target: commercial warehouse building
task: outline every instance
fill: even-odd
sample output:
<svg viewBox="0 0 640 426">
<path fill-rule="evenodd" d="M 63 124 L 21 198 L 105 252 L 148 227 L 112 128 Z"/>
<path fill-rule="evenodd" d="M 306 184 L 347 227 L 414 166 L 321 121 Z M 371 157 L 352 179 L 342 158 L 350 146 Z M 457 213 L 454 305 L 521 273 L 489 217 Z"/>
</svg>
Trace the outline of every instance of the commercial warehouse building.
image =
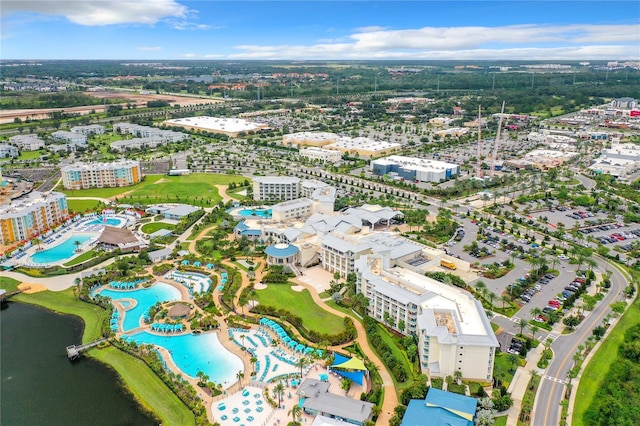
<svg viewBox="0 0 640 426">
<path fill-rule="evenodd" d="M 393 155 L 388 157 L 378 159 L 371 162 L 371 170 L 376 175 L 388 175 L 409 181 L 430 182 L 439 182 L 456 176 L 460 174 L 460 166 L 456 164 L 435 160 L 402 156 Z"/>
<path fill-rule="evenodd" d="M 324 149 L 319 147 L 308 147 L 310 148 L 300 149 L 299 153 L 301 157 L 314 161 L 337 163 L 341 160 L 341 154 L 339 151 L 333 150 Z"/>
<path fill-rule="evenodd" d="M 76 163 L 62 168 L 61 171 L 63 184 L 64 188 L 76 190 L 80 189 L 129 186 L 139 183 L 142 177 L 141 167 L 139 161 L 125 160 L 109 163 Z"/>
<path fill-rule="evenodd" d="M 198 130 L 213 133 L 225 134 L 232 137 L 237 137 L 241 133 L 256 132 L 268 128 L 268 124 L 252 122 L 238 118 L 227 118 L 202 116 L 190 117 L 166 120 L 162 123 L 168 126 L 176 126 L 191 130 Z"/>
</svg>

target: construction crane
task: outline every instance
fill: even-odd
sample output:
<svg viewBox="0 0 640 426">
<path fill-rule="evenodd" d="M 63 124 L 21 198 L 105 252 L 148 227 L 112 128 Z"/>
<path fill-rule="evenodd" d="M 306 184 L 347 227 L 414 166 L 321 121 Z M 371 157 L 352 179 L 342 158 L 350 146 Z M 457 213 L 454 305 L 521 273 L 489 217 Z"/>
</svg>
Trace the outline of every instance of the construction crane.
<svg viewBox="0 0 640 426">
<path fill-rule="evenodd" d="M 494 142 L 494 146 L 491 163 L 490 170 L 490 176 L 492 179 L 495 175 L 495 171 L 496 159 L 499 146 L 504 115 L 505 101 L 503 101 L 501 110 L 499 123 L 496 137 Z"/>
<path fill-rule="evenodd" d="M 482 173 L 481 158 L 482 154 L 481 133 L 481 105 L 479 105 L 478 110 L 478 116 L 477 120 L 478 128 L 478 135 L 477 150 L 476 177 L 478 179 L 482 179 Z"/>
</svg>

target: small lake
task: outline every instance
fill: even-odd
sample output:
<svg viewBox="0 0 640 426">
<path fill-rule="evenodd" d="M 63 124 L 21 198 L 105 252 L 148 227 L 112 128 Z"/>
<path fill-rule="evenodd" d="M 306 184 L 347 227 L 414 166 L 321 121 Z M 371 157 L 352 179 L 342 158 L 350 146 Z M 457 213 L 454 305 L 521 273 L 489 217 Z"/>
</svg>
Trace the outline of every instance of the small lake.
<svg viewBox="0 0 640 426">
<path fill-rule="evenodd" d="M 0 375 L 2 394 L 0 410 L 0 424 L 5 425 L 110 425 L 153 425 L 157 423 L 142 411 L 131 395 L 118 384 L 119 377 L 112 369 L 86 356 L 74 364 L 67 359 L 65 347 L 71 344 L 80 344 L 84 325 L 78 317 L 56 314 L 43 308 L 23 303 L 10 302 L 0 313 L 0 344 L 1 352 Z"/>
</svg>

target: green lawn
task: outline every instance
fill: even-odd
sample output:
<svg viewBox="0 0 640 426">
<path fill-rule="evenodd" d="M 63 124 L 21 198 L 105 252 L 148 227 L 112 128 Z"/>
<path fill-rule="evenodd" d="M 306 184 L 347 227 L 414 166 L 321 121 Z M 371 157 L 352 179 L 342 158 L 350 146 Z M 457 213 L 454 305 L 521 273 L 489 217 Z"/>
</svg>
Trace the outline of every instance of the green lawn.
<svg viewBox="0 0 640 426">
<path fill-rule="evenodd" d="M 640 301 L 636 301 L 625 313 L 615 327 L 606 338 L 600 347 L 587 365 L 583 372 L 578 386 L 575 405 L 573 413 L 573 425 L 580 426 L 584 424 L 582 420 L 585 412 L 590 406 L 601 383 L 605 381 L 611 365 L 615 362 L 618 356 L 618 347 L 624 340 L 624 333 L 633 326 L 640 323 Z"/>
<path fill-rule="evenodd" d="M 78 190 L 68 190 L 64 191 L 69 197 L 96 197 L 107 198 L 119 196 L 125 193 L 129 193 L 125 196 L 119 197 L 121 202 L 134 203 L 138 202 L 145 204 L 167 202 L 185 203 L 211 207 L 217 204 L 221 199 L 215 186 L 219 184 L 228 184 L 232 182 L 241 183 L 247 178 L 237 175 L 227 175 L 195 173 L 189 175 L 181 176 L 147 175 L 142 183 L 127 187 Z"/>
<path fill-rule="evenodd" d="M 494 426 L 506 426 L 507 424 L 507 420 L 508 416 L 506 415 L 503 416 L 495 417 L 495 421 Z"/>
<path fill-rule="evenodd" d="M 265 290 L 256 290 L 257 298 L 261 304 L 287 310 L 302 318 L 304 326 L 308 329 L 327 334 L 336 334 L 341 332 L 345 329 L 342 318 L 328 312 L 316 305 L 308 291 L 306 289 L 301 292 L 292 291 L 289 284 L 270 284 Z"/>
<path fill-rule="evenodd" d="M 83 213 L 87 211 L 96 211 L 100 207 L 105 207 L 104 203 L 98 200 L 67 200 L 68 205 L 70 212 Z"/>
<path fill-rule="evenodd" d="M 410 386 L 413 384 L 413 370 L 405 352 L 399 348 L 386 328 L 381 324 L 377 324 L 378 329 L 378 333 L 382 340 L 391 348 L 391 352 L 396 360 L 401 360 L 406 373 L 407 381 L 400 383 L 396 382 L 395 377 L 391 375 L 394 381 L 397 391 Z"/>
<path fill-rule="evenodd" d="M 144 362 L 126 354 L 113 347 L 103 349 L 90 351 L 91 356 L 113 367 L 123 379 L 139 403 L 148 410 L 157 414 L 165 425 L 194 425 L 194 415 L 162 381 Z"/>
<path fill-rule="evenodd" d="M 64 263 L 64 265 L 62 266 L 68 267 L 76 265 L 84 262 L 97 256 L 97 254 L 94 250 L 90 250 L 86 252 L 85 252 L 74 258 L 68 262 Z"/>
<path fill-rule="evenodd" d="M 505 387 L 508 387 L 511 381 L 518 366 L 518 364 L 512 366 L 507 353 L 500 353 L 496 354 L 494 366 L 494 376 L 502 380 Z M 519 365 L 522 366 L 526 364 L 525 360 L 519 357 Z"/>
<path fill-rule="evenodd" d="M 42 155 L 47 153 L 47 151 L 45 150 L 39 150 L 37 151 L 21 151 L 19 157 L 17 157 L 17 160 L 31 160 L 40 158 Z"/>
<path fill-rule="evenodd" d="M 159 230 L 164 229 L 172 230 L 175 229 L 175 225 L 167 223 L 159 222 L 151 222 L 153 223 L 148 223 L 144 225 L 141 227 L 141 231 L 146 234 L 151 234 Z"/>
<path fill-rule="evenodd" d="M 133 357 L 112 347 L 104 349 L 92 349 L 87 354 L 110 365 L 119 373 L 127 387 L 144 406 L 154 412 L 165 424 L 176 425 L 193 425 L 194 417 L 190 410 L 180 402 L 176 396 L 145 364 Z M 83 321 L 85 326 L 82 343 L 87 343 L 99 337 L 102 318 L 107 312 L 98 306 L 78 301 L 74 298 L 72 289 L 59 292 L 46 291 L 29 295 L 20 294 L 13 297 L 17 301 L 35 304 L 57 312 L 79 316 Z M 14 290 L 19 282 L 10 278 L 0 277 L 0 287 L 9 291 Z"/>
</svg>

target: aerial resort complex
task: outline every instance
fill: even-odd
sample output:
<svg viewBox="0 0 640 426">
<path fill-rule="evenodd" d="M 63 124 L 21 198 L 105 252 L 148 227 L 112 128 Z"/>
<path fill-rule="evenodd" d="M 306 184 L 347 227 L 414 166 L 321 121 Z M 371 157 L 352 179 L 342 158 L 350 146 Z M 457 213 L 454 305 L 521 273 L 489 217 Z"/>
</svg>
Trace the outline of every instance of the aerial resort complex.
<svg viewBox="0 0 640 426">
<path fill-rule="evenodd" d="M 12 2 L 2 20 L 13 36 L 3 38 L 3 57 L 42 54 L 44 59 L 0 59 L 0 282 L 2 370 L 1 425 L 117 424 L 189 426 L 543 426 L 640 425 L 639 361 L 640 311 L 637 293 L 640 276 L 640 65 L 637 60 L 637 26 L 627 24 L 629 9 L 580 4 L 582 15 L 597 14 L 607 26 L 577 22 L 573 32 L 555 24 L 553 50 L 534 46 L 537 38 L 549 39 L 518 5 L 506 7 L 520 21 L 500 12 L 501 28 L 433 26 L 433 7 L 421 1 L 404 8 L 382 2 L 368 11 L 366 2 L 334 2 L 330 13 L 319 13 L 314 2 L 250 4 L 261 19 L 223 25 L 234 12 L 226 2 L 171 1 L 161 7 L 155 2 L 97 2 L 68 6 L 67 2 Z M 326 21 L 359 16 L 365 24 L 369 13 L 379 16 L 376 27 L 335 25 L 335 37 L 317 37 Z M 49 60 L 55 43 L 81 54 L 115 55 L 121 60 Z M 406 12 L 426 21 L 421 28 L 405 29 L 385 17 Z M 311 32 L 288 44 L 270 37 L 273 28 Z M 73 39 L 55 31 L 69 25 L 83 26 Z M 575 12 L 559 2 L 558 15 L 573 22 Z M 441 3 L 448 20 L 456 19 L 458 6 Z M 466 2 L 467 16 L 482 16 L 477 2 Z M 473 60 L 474 42 L 488 60 Z M 228 37 L 238 24 L 243 30 L 243 39 Z M 603 34 L 601 45 L 592 45 L 590 34 Z M 163 39 L 146 36 L 161 27 Z M 338 55 L 335 61 L 317 60 L 327 54 Z M 597 58 L 564 60 L 589 53 Z M 549 60 L 520 60 L 521 54 Z"/>
</svg>

